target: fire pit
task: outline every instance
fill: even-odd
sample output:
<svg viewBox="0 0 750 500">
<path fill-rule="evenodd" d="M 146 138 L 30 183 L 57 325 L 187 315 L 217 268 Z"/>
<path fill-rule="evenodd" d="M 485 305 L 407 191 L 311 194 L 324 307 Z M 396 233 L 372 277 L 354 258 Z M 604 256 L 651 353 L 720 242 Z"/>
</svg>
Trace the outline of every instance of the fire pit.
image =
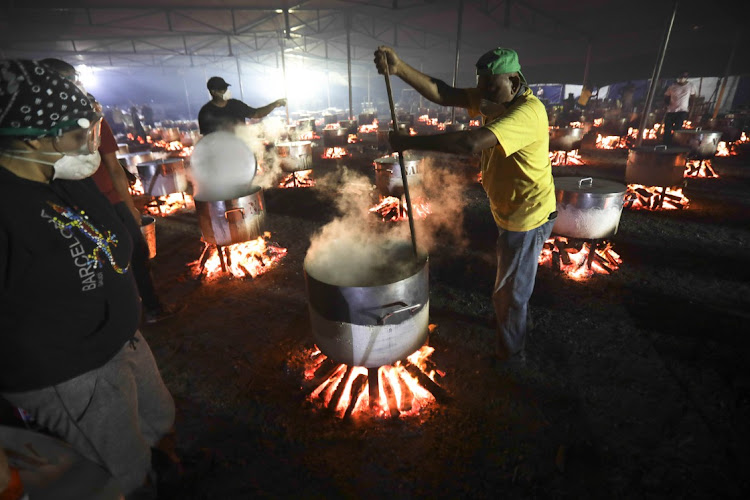
<svg viewBox="0 0 750 500">
<path fill-rule="evenodd" d="M 304 265 L 305 276 L 313 336 L 322 352 L 337 362 L 371 368 L 391 364 L 404 359 L 424 344 L 428 333 L 429 300 L 428 289 L 428 257 L 424 254 L 415 262 L 410 244 L 402 242 L 385 242 L 380 249 L 381 262 L 369 264 L 362 261 L 364 267 L 352 272 L 345 272 L 327 267 L 323 260 L 307 256 Z"/>
<path fill-rule="evenodd" d="M 262 236 L 262 227 L 265 216 L 265 204 L 261 188 L 254 185 L 250 192 L 244 196 L 235 199 L 214 201 L 195 200 L 196 208 L 200 227 L 205 245 L 200 261 L 198 275 L 201 276 L 210 254 L 211 246 L 215 247 L 222 269 L 225 273 L 232 263 L 232 255 L 224 247 L 257 239 Z"/>
<path fill-rule="evenodd" d="M 342 127 L 337 123 L 326 125 L 323 131 L 323 141 L 326 148 L 341 147 L 345 147 L 348 142 L 348 129 Z"/>
<path fill-rule="evenodd" d="M 445 391 L 426 373 L 418 358 L 432 351 L 424 345 L 429 333 L 428 256 L 422 253 L 416 261 L 408 242 L 384 241 L 376 250 L 378 262 L 366 262 L 352 251 L 340 259 L 329 256 L 336 251 L 335 242 L 306 257 L 304 267 L 309 310 L 314 341 L 320 350 L 315 356 L 323 356 L 305 377 L 313 380 L 307 386 L 315 389 L 311 395 L 313 399 L 324 393 L 325 405 L 341 416 L 350 416 L 360 404 L 395 417 L 413 409 L 411 396 L 419 393 L 420 384 L 436 397 L 446 397 Z M 397 394 L 410 396 L 403 400 Z M 365 396 L 370 404 L 361 402 Z M 364 395 L 365 385 L 370 389 Z"/>
<path fill-rule="evenodd" d="M 549 139 L 550 161 L 553 166 L 572 165 L 583 165 L 584 163 L 578 151 L 582 143 L 584 133 L 584 129 L 579 127 L 553 127 L 549 129 Z"/>
<path fill-rule="evenodd" d="M 309 187 L 314 186 L 314 182 L 311 177 L 312 171 L 312 143 L 309 141 L 295 141 L 293 142 L 284 142 L 276 144 L 276 152 L 280 159 L 280 166 L 283 171 L 290 173 L 281 182 L 278 186 L 283 188 L 298 187 Z"/>
<path fill-rule="evenodd" d="M 699 128 L 692 130 L 678 130 L 673 132 L 673 141 L 680 146 L 690 149 L 688 155 L 689 160 L 686 164 L 684 176 L 689 177 L 718 178 L 718 176 L 712 167 L 710 159 L 714 157 L 718 150 L 718 145 L 723 132 L 702 130 Z"/>
<path fill-rule="evenodd" d="M 624 207 L 636 209 L 657 210 L 663 208 L 686 208 L 689 200 L 682 195 L 681 187 L 684 182 L 684 174 L 689 150 L 685 148 L 671 148 L 662 145 L 654 147 L 648 146 L 630 149 L 627 162 L 625 178 L 628 188 Z"/>
</svg>

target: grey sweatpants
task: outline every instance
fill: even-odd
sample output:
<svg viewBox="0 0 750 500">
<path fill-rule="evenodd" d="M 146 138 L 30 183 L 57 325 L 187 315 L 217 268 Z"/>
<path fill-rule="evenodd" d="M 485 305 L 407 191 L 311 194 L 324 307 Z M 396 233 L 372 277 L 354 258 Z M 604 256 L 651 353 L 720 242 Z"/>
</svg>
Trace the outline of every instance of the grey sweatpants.
<svg viewBox="0 0 750 500">
<path fill-rule="evenodd" d="M 11 404 L 28 412 L 38 424 L 52 432 L 71 445 L 85 457 L 104 466 L 117 480 L 126 495 L 143 484 L 151 467 L 151 448 L 173 427 L 175 413 L 174 402 L 163 382 L 150 349 L 140 332 L 136 332 L 132 341 L 128 341 L 113 358 L 101 367 L 54 386 L 32 391 L 2 394 Z"/>
<path fill-rule="evenodd" d="M 520 232 L 509 231 L 499 228 L 499 235 L 497 241 L 497 274 L 492 298 L 498 325 L 498 355 L 503 359 L 520 352 L 525 345 L 528 303 L 533 291 L 538 264 L 538 259 L 545 241 L 549 238 L 555 221 L 552 220 L 530 231 Z"/>
</svg>

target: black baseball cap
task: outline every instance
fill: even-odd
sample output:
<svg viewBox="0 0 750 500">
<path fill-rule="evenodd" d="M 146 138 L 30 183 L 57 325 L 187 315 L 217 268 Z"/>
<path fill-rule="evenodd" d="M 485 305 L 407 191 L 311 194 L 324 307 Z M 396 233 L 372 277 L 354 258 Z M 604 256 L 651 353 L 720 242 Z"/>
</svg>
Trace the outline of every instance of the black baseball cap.
<svg viewBox="0 0 750 500">
<path fill-rule="evenodd" d="M 207 87 L 209 91 L 214 90 L 223 90 L 227 89 L 230 85 L 223 78 L 216 76 L 209 78 L 207 83 Z"/>
</svg>

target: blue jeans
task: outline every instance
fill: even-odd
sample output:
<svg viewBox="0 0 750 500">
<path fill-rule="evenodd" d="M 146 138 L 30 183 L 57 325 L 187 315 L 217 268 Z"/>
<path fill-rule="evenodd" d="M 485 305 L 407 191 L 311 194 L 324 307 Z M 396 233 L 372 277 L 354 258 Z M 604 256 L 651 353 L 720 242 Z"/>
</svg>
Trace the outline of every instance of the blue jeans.
<svg viewBox="0 0 750 500">
<path fill-rule="evenodd" d="M 497 275 L 492 298 L 498 324 L 498 355 L 502 358 L 507 358 L 523 350 L 526 336 L 528 303 L 533 291 L 538 264 L 538 259 L 545 241 L 549 238 L 555 221 L 551 220 L 531 231 L 518 232 L 508 231 L 498 227 L 499 235 L 497 241 Z"/>
<path fill-rule="evenodd" d="M 672 145 L 672 135 L 673 131 L 682 129 L 684 120 L 686 120 L 688 116 L 687 110 L 682 112 L 673 112 L 665 114 L 664 123 L 664 127 L 663 144 L 668 145 Z"/>
</svg>

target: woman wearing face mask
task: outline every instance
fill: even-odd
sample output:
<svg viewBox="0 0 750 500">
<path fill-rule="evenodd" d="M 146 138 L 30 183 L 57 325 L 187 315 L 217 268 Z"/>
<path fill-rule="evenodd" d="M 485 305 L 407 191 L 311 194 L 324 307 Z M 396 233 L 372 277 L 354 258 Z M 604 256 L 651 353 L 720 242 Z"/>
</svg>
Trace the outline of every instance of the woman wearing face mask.
<svg viewBox="0 0 750 500">
<path fill-rule="evenodd" d="M 151 467 L 151 448 L 172 428 L 175 407 L 146 342 L 138 330 L 140 303 L 130 264 L 132 245 L 126 228 L 90 178 L 99 165 L 99 117 L 82 91 L 58 74 L 31 60 L 0 61 L 0 343 L 0 394 L 13 405 L 29 412 L 36 422 L 72 445 L 83 455 L 107 468 L 127 494 L 143 487 Z"/>
<path fill-rule="evenodd" d="M 237 124 L 244 124 L 246 118 L 263 118 L 276 108 L 286 105 L 286 99 L 280 99 L 260 108 L 252 108 L 240 100 L 231 98 L 231 92 L 228 88 L 230 85 L 220 77 L 215 76 L 208 79 L 207 86 L 212 99 L 201 108 L 198 117 L 200 132 L 204 136 L 210 133 L 221 130 L 232 132 Z"/>
</svg>

